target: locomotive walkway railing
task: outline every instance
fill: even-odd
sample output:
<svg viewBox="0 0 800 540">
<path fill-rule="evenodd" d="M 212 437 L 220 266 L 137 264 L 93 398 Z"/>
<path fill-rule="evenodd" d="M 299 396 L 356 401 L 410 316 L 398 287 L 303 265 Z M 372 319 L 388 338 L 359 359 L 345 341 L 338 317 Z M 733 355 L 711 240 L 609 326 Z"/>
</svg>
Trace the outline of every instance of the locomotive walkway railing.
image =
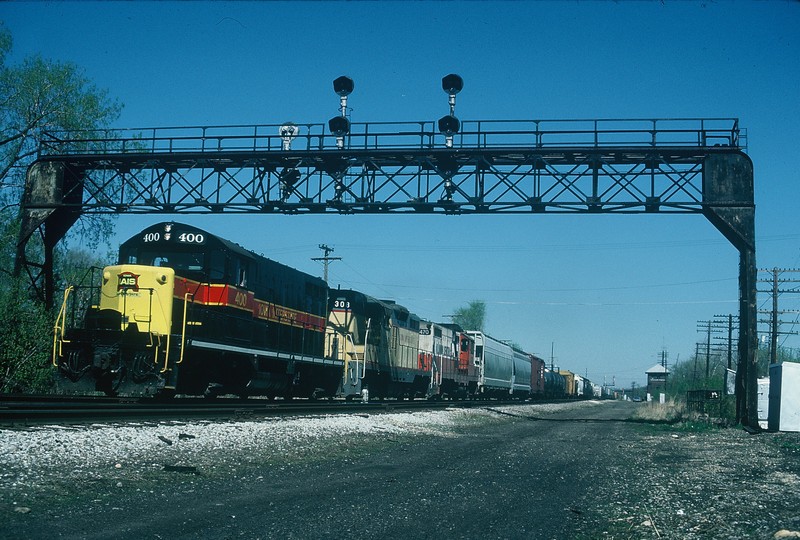
<svg viewBox="0 0 800 540">
<path fill-rule="evenodd" d="M 50 306 L 54 295 L 52 256 L 54 247 L 81 215 L 131 213 L 177 214 L 194 213 L 443 213 L 448 214 L 547 213 L 701 213 L 711 221 L 740 252 L 740 359 L 737 379 L 737 416 L 757 425 L 755 369 L 755 217 L 752 163 L 745 154 L 747 138 L 737 119 L 556 120 L 458 121 L 452 114 L 436 122 L 350 123 L 343 115 L 326 124 L 299 124 L 138 129 L 103 132 L 50 132 L 43 137 L 40 158 L 28 171 L 15 271 L 25 271 Z M 43 250 L 27 249 L 29 240 L 38 233 Z M 742 397 L 746 382 L 748 399 Z"/>
</svg>

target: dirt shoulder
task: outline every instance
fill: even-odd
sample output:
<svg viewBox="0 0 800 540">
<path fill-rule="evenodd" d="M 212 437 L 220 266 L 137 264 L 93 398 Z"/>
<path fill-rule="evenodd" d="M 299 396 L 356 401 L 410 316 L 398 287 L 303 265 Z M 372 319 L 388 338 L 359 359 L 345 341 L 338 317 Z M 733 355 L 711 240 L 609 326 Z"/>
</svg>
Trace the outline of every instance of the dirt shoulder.
<svg viewBox="0 0 800 540">
<path fill-rule="evenodd" d="M 0 484 L 0 538 L 336 538 L 362 536 L 396 538 L 771 538 L 778 529 L 800 530 L 800 434 L 750 434 L 736 429 L 654 425 L 628 421 L 637 404 L 589 402 L 562 406 L 527 405 L 513 408 L 478 407 L 474 410 L 264 423 L 243 422 L 228 426 L 182 424 L 84 433 L 56 429 L 34 442 L 32 434 L 4 432 L 2 444 L 31 459 L 6 458 Z M 56 448 L 71 459 L 46 459 Z M 167 472 L 165 464 L 184 468 Z"/>
</svg>

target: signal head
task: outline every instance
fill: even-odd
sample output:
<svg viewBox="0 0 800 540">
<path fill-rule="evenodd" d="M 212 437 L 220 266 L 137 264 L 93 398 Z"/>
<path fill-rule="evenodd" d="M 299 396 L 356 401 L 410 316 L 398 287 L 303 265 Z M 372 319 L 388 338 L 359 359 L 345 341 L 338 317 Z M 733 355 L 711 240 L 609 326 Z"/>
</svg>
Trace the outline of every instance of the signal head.
<svg viewBox="0 0 800 540">
<path fill-rule="evenodd" d="M 443 77 L 442 82 L 442 87 L 444 91 L 450 95 L 454 95 L 460 92 L 463 88 L 463 79 L 459 75 L 455 74 L 450 74 Z"/>
<path fill-rule="evenodd" d="M 354 81 L 350 78 L 346 76 L 340 76 L 333 81 L 333 86 L 336 94 L 342 97 L 348 96 L 354 89 Z"/>
<path fill-rule="evenodd" d="M 451 136 L 454 134 L 459 132 L 460 128 L 460 122 L 455 116 L 451 115 L 446 115 L 439 119 L 438 123 L 439 131 L 443 134 L 447 136 Z"/>
<path fill-rule="evenodd" d="M 332 134 L 338 137 L 341 137 L 350 132 L 350 122 L 346 117 L 342 116 L 337 116 L 330 119 L 328 123 L 329 129 Z"/>
</svg>

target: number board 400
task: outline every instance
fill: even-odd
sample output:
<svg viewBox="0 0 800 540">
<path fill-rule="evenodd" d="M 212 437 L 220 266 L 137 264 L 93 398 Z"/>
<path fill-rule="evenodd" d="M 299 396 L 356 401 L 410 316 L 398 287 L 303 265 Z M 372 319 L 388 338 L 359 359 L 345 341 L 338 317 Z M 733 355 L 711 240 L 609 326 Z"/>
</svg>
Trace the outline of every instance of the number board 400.
<svg viewBox="0 0 800 540">
<path fill-rule="evenodd" d="M 178 242 L 192 244 L 203 244 L 205 240 L 204 234 L 200 233 L 182 233 L 177 236 Z M 162 235 L 158 232 L 149 232 L 144 235 L 143 240 L 146 243 L 160 242 Z M 170 234 L 165 234 L 163 239 L 168 241 L 170 238 Z"/>
</svg>

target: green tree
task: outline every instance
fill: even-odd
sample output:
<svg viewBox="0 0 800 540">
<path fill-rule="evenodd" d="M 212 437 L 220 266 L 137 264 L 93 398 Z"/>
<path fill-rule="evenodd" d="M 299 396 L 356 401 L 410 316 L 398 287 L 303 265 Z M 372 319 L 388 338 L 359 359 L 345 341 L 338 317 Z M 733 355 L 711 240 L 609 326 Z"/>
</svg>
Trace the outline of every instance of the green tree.
<svg viewBox="0 0 800 540">
<path fill-rule="evenodd" d="M 470 330 L 483 331 L 485 322 L 486 308 L 485 302 L 480 300 L 474 300 L 469 302 L 467 306 L 461 307 L 456 309 L 452 318 L 453 322 L 459 325 L 466 330 Z"/>
<path fill-rule="evenodd" d="M 80 68 L 71 63 L 50 61 L 36 55 L 24 59 L 17 65 L 10 65 L 8 61 L 13 42 L 11 34 L 0 21 L 0 292 L 0 391 L 40 391 L 46 386 L 52 371 L 49 367 L 49 353 L 52 346 L 52 316 L 30 297 L 24 279 L 15 279 L 12 275 L 20 224 L 20 203 L 24 188 L 27 168 L 38 156 L 45 132 L 80 129 L 90 137 L 93 132 L 104 130 L 118 118 L 121 106 L 87 79 Z M 94 251 L 113 233 L 113 221 L 107 217 L 83 217 L 54 255 L 57 274 L 67 273 L 75 266 L 76 256 L 68 254 L 69 240 L 77 240 Z M 39 248 L 29 242 L 29 250 Z"/>
<path fill-rule="evenodd" d="M 0 392 L 40 393 L 48 390 L 52 385 L 52 371 L 50 361 L 50 355 L 52 347 L 52 318 L 37 303 L 28 296 L 21 280 L 7 280 L 0 289 L 0 367 Z"/>
<path fill-rule="evenodd" d="M 17 218 L 19 202 L 23 191 L 27 168 L 38 155 L 44 133 L 66 130 L 82 130 L 89 136 L 94 132 L 105 130 L 119 115 L 122 105 L 108 97 L 107 91 L 99 89 L 85 77 L 82 70 L 72 63 L 49 61 L 37 55 L 25 59 L 18 65 L 8 65 L 7 60 L 13 41 L 10 33 L 0 21 L 0 206 L 3 210 L 4 223 Z M 82 241 L 95 245 L 107 237 L 114 223 L 107 217 L 95 217 L 83 217 L 76 230 Z M 13 210 L 10 218 L 8 210 Z"/>
</svg>

